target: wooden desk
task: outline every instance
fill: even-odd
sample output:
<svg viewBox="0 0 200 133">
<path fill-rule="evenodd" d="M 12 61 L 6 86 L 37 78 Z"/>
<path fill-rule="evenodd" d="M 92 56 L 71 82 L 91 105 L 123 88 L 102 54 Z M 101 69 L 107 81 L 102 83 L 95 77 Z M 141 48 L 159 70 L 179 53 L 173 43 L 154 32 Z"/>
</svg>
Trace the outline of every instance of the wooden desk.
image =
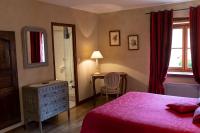
<svg viewBox="0 0 200 133">
<path fill-rule="evenodd" d="M 117 72 L 120 74 L 121 80 L 121 85 L 120 90 L 121 88 L 121 94 L 124 94 L 126 92 L 127 88 L 127 74 L 123 72 Z M 107 73 L 102 73 L 98 74 L 93 74 L 92 77 L 93 93 L 94 98 L 96 95 L 96 90 L 95 83 L 96 79 L 104 79 L 104 78 Z"/>
</svg>

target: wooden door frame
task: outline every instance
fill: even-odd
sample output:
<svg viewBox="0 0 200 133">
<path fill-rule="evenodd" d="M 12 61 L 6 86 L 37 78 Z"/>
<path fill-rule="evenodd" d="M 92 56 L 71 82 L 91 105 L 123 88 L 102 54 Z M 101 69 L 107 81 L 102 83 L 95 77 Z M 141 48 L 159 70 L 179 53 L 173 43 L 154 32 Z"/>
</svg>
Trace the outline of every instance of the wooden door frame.
<svg viewBox="0 0 200 133">
<path fill-rule="evenodd" d="M 78 78 L 77 65 L 77 61 L 76 46 L 76 28 L 75 24 L 69 24 L 61 23 L 51 22 L 51 26 L 52 38 L 52 48 L 53 56 L 54 72 L 54 79 L 56 79 L 55 60 L 55 54 L 54 43 L 54 39 L 53 26 L 57 26 L 70 27 L 72 28 L 73 40 L 73 54 L 74 68 L 74 72 L 75 88 L 75 93 L 76 105 L 80 104 L 79 103 L 78 82 Z"/>
</svg>

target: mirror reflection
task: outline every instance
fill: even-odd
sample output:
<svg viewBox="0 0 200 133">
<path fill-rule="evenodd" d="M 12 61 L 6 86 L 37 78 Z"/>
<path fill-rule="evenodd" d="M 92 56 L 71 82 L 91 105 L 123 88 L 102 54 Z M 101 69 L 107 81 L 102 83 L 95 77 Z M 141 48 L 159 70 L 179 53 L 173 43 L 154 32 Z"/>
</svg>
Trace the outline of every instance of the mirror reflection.
<svg viewBox="0 0 200 133">
<path fill-rule="evenodd" d="M 44 36 L 43 32 L 39 32 L 29 31 L 27 33 L 27 43 L 28 59 L 28 64 L 37 63 L 45 62 L 45 57 L 44 42 Z"/>
</svg>

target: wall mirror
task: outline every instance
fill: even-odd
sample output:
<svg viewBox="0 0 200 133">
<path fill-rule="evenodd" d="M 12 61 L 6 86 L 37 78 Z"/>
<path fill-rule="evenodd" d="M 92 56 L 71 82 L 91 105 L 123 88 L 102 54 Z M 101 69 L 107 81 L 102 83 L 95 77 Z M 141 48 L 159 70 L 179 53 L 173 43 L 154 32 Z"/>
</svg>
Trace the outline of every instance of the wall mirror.
<svg viewBox="0 0 200 133">
<path fill-rule="evenodd" d="M 22 30 L 22 36 L 23 50 L 24 66 L 25 68 L 29 68 L 43 66 L 47 66 L 48 64 L 47 44 L 47 35 L 45 30 L 41 28 L 37 27 L 24 27 Z"/>
</svg>

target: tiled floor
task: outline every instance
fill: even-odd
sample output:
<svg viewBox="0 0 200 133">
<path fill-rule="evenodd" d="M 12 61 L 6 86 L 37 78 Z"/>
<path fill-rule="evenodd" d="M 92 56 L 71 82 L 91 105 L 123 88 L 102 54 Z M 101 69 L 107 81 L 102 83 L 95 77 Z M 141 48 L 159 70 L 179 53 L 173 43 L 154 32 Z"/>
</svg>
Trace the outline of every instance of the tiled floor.
<svg viewBox="0 0 200 133">
<path fill-rule="evenodd" d="M 72 108 L 70 112 L 71 113 L 70 124 L 68 121 L 67 116 L 67 112 L 65 112 L 61 114 L 57 117 L 55 117 L 44 122 L 43 123 L 43 132 L 46 133 L 80 133 L 80 131 L 82 123 L 83 118 L 84 118 L 88 111 L 94 108 L 93 101 L 89 101 L 89 102 L 83 104 L 77 107 Z M 31 123 L 27 126 L 29 127 L 25 130 L 23 127 L 20 127 L 16 129 L 9 132 L 10 133 L 39 133 L 39 129 L 37 123 Z M 97 106 L 102 104 L 106 102 L 105 99 L 105 97 L 98 97 L 97 100 L 96 104 Z"/>
<path fill-rule="evenodd" d="M 75 107 L 75 101 L 69 101 L 70 108 L 71 108 Z"/>
</svg>

